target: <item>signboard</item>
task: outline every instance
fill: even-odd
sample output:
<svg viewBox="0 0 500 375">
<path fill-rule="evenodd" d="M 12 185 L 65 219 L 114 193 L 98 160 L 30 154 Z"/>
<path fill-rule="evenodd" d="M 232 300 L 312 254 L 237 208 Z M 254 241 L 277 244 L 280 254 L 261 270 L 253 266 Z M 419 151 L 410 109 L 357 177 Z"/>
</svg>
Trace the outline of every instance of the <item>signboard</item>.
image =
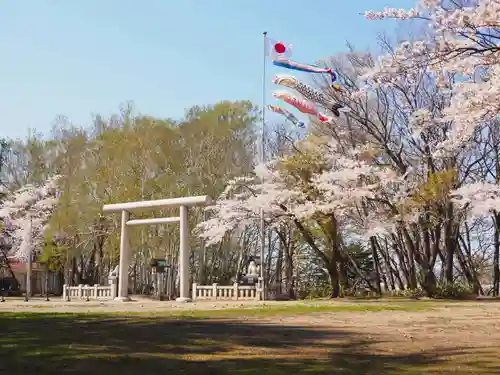
<svg viewBox="0 0 500 375">
<path fill-rule="evenodd" d="M 168 267 L 168 261 L 165 259 L 160 259 L 159 258 L 158 263 L 157 265 L 161 267 Z"/>
<path fill-rule="evenodd" d="M 152 259 L 150 264 L 152 268 L 153 267 L 169 267 L 168 262 L 166 259 Z"/>
<path fill-rule="evenodd" d="M 165 272 L 165 268 L 169 268 L 170 267 L 167 260 L 165 259 L 152 259 L 150 265 L 152 266 L 150 267 L 156 268 L 156 272 Z"/>
</svg>

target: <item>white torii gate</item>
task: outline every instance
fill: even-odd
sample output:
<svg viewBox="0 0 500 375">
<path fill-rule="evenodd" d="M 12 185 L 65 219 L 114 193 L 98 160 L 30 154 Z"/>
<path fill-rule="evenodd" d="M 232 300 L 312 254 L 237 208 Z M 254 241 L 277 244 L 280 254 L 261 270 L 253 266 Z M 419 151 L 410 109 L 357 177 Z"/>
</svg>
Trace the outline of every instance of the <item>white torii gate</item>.
<svg viewBox="0 0 500 375">
<path fill-rule="evenodd" d="M 128 239 L 127 227 L 134 225 L 150 225 L 180 222 L 180 249 L 179 264 L 180 286 L 180 296 L 176 300 L 180 302 L 188 302 L 191 300 L 190 295 L 190 290 L 189 275 L 190 277 L 189 262 L 190 253 L 189 244 L 189 235 L 188 208 L 192 206 L 204 206 L 211 205 L 213 200 L 208 196 L 193 196 L 159 200 L 131 202 L 112 204 L 107 204 L 103 206 L 103 212 L 110 213 L 121 212 L 120 256 L 119 264 L 118 287 L 118 294 L 115 300 L 126 301 L 130 301 L 128 294 L 128 270 L 130 263 L 130 251 Z M 129 220 L 129 214 L 133 212 L 157 209 L 166 207 L 179 207 L 179 217 L 158 218 Z"/>
</svg>

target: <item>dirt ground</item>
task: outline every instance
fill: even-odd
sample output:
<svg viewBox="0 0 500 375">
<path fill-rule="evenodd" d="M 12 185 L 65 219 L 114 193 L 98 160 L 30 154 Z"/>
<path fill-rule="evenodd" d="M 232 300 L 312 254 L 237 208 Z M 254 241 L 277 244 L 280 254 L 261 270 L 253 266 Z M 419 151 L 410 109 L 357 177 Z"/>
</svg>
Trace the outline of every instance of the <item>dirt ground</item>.
<svg viewBox="0 0 500 375">
<path fill-rule="evenodd" d="M 13 300 L 0 304 L 0 311 L 17 313 L 13 316 L 0 313 L 0 325 L 3 337 L 0 341 L 0 373 L 42 375 L 47 373 L 98 374 L 118 372 L 122 374 L 158 374 L 168 372 L 190 374 L 325 374 L 382 374 L 386 375 L 457 374 L 500 374 L 500 303 L 431 303 L 428 308 L 413 311 L 369 310 L 382 302 L 323 301 L 302 302 L 309 306 L 345 306 L 344 310 L 324 311 L 248 316 L 243 311 L 239 317 L 206 319 L 186 319 L 148 315 L 147 312 L 195 310 L 284 306 L 292 306 L 297 302 L 200 302 L 188 304 L 142 301 L 119 303 L 21 301 Z M 89 318 L 83 315 L 66 316 L 22 314 L 27 311 L 46 312 L 143 312 L 141 316 L 116 316 Z"/>
<path fill-rule="evenodd" d="M 86 313 L 90 312 L 95 313 L 113 313 L 117 312 L 124 313 L 130 312 L 133 313 L 156 312 L 175 311 L 198 310 L 213 310 L 253 308 L 263 307 L 284 306 L 293 306 L 299 303 L 295 301 L 285 301 L 281 302 L 273 301 L 256 301 L 252 300 L 230 301 L 210 301 L 204 300 L 188 303 L 181 303 L 173 301 L 158 301 L 134 296 L 130 302 L 100 301 L 90 300 L 92 301 L 76 300 L 67 302 L 58 297 L 52 298 L 48 301 L 40 297 L 33 298 L 26 302 L 21 298 L 8 298 L 4 303 L 0 303 L 0 312 L 14 311 L 17 312 L 49 312 Z M 330 304 L 328 300 L 323 301 L 303 302 L 299 304 L 314 306 Z M 350 305 L 356 302 L 346 302 Z"/>
<path fill-rule="evenodd" d="M 377 354 L 387 358 L 387 363 L 383 366 L 384 370 L 380 374 L 391 373 L 389 369 L 394 369 L 395 373 L 408 374 L 420 374 L 425 372 L 435 374 L 500 374 L 500 304 L 489 304 L 460 306 L 417 312 L 392 311 L 372 312 L 349 312 L 320 314 L 316 316 L 301 316 L 278 318 L 280 324 L 290 324 L 304 326 L 324 327 L 326 330 L 341 331 L 348 333 L 350 337 L 361 341 L 364 353 Z M 371 363 L 373 357 L 368 356 L 367 363 Z M 276 322 L 275 318 L 268 322 Z"/>
</svg>

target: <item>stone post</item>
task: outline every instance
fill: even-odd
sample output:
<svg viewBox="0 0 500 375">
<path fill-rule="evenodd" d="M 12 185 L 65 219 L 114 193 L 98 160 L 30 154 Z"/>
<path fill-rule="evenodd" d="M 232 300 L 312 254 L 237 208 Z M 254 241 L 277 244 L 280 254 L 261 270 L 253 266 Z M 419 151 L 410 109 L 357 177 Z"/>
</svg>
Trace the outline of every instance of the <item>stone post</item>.
<svg viewBox="0 0 500 375">
<path fill-rule="evenodd" d="M 212 286 L 212 297 L 216 299 L 217 299 L 217 288 L 218 284 L 217 283 L 213 283 Z"/>
<path fill-rule="evenodd" d="M 129 247 L 127 222 L 130 214 L 126 211 L 122 211 L 121 220 L 120 252 L 119 270 L 118 277 L 118 295 L 115 300 L 124 301 L 130 301 L 128 294 L 128 271 L 130 260 L 130 254 Z"/>
<path fill-rule="evenodd" d="M 233 289 L 234 299 L 237 300 L 239 299 L 238 293 L 239 295 L 239 288 L 238 290 L 239 285 L 238 283 L 234 283 L 233 285 Z"/>
<path fill-rule="evenodd" d="M 180 291 L 180 295 L 175 301 L 182 302 L 191 302 L 190 289 L 190 275 L 189 260 L 190 256 L 189 241 L 189 232 L 188 211 L 188 207 L 183 205 L 179 207 L 180 215 L 180 240 L 179 271 Z"/>
<path fill-rule="evenodd" d="M 195 301 L 197 297 L 197 283 L 193 283 L 192 286 L 192 300 Z"/>
<path fill-rule="evenodd" d="M 118 279 L 117 275 L 113 272 L 111 272 L 108 277 L 108 282 L 111 288 L 111 298 L 114 299 L 118 297 Z"/>
</svg>

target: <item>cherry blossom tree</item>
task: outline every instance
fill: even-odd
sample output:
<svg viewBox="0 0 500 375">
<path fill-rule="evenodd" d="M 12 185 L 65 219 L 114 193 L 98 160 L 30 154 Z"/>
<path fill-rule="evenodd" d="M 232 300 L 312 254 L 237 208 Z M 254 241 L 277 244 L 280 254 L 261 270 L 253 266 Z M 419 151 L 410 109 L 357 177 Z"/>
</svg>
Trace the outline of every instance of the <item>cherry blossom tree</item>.
<svg viewBox="0 0 500 375">
<path fill-rule="evenodd" d="M 417 19 L 425 21 L 429 27 L 429 32 L 423 40 L 404 41 L 387 55 L 381 57 L 375 67 L 365 70 L 363 78 L 369 89 L 397 89 L 403 85 L 413 82 L 417 88 L 423 73 L 434 83 L 440 98 L 438 106 L 420 105 L 407 107 L 407 114 L 413 131 L 412 138 L 420 138 L 426 148 L 427 170 L 444 174 L 456 170 L 456 178 L 441 197 L 442 204 L 435 212 L 443 213 L 435 220 L 444 224 L 444 242 L 447 249 L 445 257 L 447 280 L 453 280 L 453 253 L 461 237 L 462 228 L 467 226 L 458 210 L 464 210 L 473 217 L 495 214 L 498 206 L 496 198 L 498 191 L 497 181 L 478 171 L 494 147 L 484 140 L 492 133 L 491 124 L 495 122 L 500 106 L 500 51 L 499 47 L 500 33 L 500 0 L 454 1 L 422 0 L 415 9 L 406 10 L 386 9 L 382 11 L 368 11 L 364 14 L 369 20 L 394 19 L 404 20 Z M 462 263 L 460 250 L 457 259 Z"/>
<path fill-rule="evenodd" d="M 47 223 L 58 199 L 57 194 L 57 181 L 60 176 L 53 176 L 42 185 L 37 186 L 30 184 L 26 185 L 10 194 L 0 205 L 0 219 L 2 222 L 2 236 L 6 237 L 6 242 L 12 244 L 12 256 L 17 259 L 25 262 L 33 252 L 40 249 Z"/>
<path fill-rule="evenodd" d="M 255 177 L 238 179 L 230 182 L 227 189 L 211 210 L 213 214 L 211 218 L 200 224 L 201 236 L 211 243 L 218 242 L 230 231 L 243 230 L 257 220 L 260 209 L 264 209 L 266 220 L 271 228 L 286 223 L 292 223 L 300 232 L 304 240 L 322 261 L 330 276 L 333 297 L 339 296 L 339 281 L 346 275 L 341 275 L 348 266 L 363 277 L 356 263 L 344 249 L 351 239 L 345 236 L 346 229 L 364 229 L 359 235 L 365 235 L 369 232 L 367 228 L 360 228 L 359 213 L 370 203 L 378 211 L 378 215 L 391 214 L 383 200 L 390 196 L 395 199 L 400 185 L 404 179 L 398 171 L 386 165 L 378 165 L 373 162 L 374 156 L 368 146 L 364 145 L 351 149 L 347 149 L 334 139 L 311 138 L 296 144 L 297 154 L 276 159 L 264 165 L 259 165 L 255 171 Z M 372 225 L 377 213 L 372 211 L 371 215 L 364 215 L 366 219 L 361 225 Z"/>
</svg>

